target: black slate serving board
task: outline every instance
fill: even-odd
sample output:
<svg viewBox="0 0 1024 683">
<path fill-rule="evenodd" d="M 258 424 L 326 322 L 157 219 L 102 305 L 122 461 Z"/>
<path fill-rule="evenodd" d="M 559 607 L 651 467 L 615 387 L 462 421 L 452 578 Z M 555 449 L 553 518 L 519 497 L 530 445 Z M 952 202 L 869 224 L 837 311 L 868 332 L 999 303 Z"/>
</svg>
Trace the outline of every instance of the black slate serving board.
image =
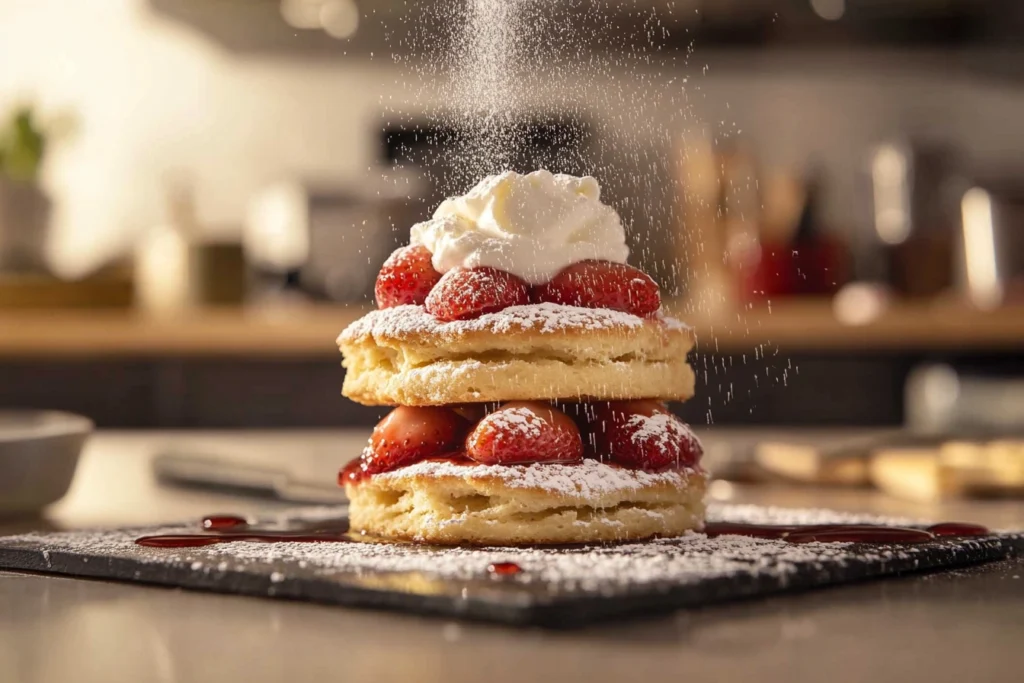
<svg viewBox="0 0 1024 683">
<path fill-rule="evenodd" d="M 340 605 L 370 607 L 522 625 L 575 626 L 614 616 L 649 614 L 728 600 L 800 590 L 884 576 L 968 565 L 1000 559 L 1024 550 L 1024 534 L 998 534 L 909 545 L 801 544 L 728 536 L 710 539 L 701 534 L 642 543 L 545 549 L 535 548 L 450 549 L 411 544 L 235 542 L 194 548 L 168 549 L 141 547 L 134 540 L 143 535 L 198 532 L 198 523 L 171 526 L 107 531 L 45 533 L 0 538 L 0 569 L 22 570 Z M 709 520 L 788 524 L 811 523 L 907 523 L 814 510 L 788 510 L 718 505 L 709 509 Z M 307 508 L 260 524 L 287 528 L 344 515 L 344 508 Z M 522 569 L 518 574 L 502 575 L 493 572 L 493 564 L 510 562 Z"/>
</svg>

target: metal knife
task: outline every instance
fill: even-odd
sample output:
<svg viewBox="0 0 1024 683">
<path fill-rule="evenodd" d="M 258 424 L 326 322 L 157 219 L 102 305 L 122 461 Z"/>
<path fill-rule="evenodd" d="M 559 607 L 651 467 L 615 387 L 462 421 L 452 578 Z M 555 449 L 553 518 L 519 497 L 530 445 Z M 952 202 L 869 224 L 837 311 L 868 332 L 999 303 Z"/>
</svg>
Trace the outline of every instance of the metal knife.
<svg viewBox="0 0 1024 683">
<path fill-rule="evenodd" d="M 160 483 L 180 488 L 199 489 L 237 496 L 268 499 L 291 503 L 335 505 L 347 503 L 347 498 L 340 487 L 298 480 L 284 470 L 245 464 L 225 460 L 216 456 L 172 451 L 157 454 L 152 463 L 153 472 Z"/>
</svg>

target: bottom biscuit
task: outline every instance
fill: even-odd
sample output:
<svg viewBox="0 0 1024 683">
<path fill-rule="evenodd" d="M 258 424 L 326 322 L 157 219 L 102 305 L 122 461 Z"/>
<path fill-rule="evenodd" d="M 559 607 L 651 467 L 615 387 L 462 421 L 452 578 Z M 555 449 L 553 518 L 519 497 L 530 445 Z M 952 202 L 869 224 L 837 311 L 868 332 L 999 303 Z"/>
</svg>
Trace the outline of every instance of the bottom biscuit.
<svg viewBox="0 0 1024 683">
<path fill-rule="evenodd" d="M 706 474 L 694 469 L 652 473 L 625 469 L 589 460 L 579 465 L 536 464 L 523 466 L 487 466 L 444 461 L 427 461 L 345 485 L 350 501 L 350 522 L 353 531 L 389 540 L 408 540 L 450 545 L 535 545 L 626 541 L 675 536 L 703 527 Z"/>
</svg>

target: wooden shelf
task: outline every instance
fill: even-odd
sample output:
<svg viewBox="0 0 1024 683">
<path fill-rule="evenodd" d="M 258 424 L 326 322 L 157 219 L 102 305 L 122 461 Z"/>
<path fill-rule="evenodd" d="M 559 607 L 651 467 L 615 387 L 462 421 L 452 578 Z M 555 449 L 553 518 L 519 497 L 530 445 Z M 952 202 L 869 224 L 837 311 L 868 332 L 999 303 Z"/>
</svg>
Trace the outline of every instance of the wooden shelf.
<svg viewBox="0 0 1024 683">
<path fill-rule="evenodd" d="M 148 317 L 130 310 L 0 311 L 0 357 L 73 356 L 262 356 L 336 357 L 335 339 L 342 329 L 366 311 L 358 307 L 309 306 L 286 309 L 202 309 L 171 317 Z M 792 301 L 781 304 L 712 316 L 700 312 L 687 313 L 682 305 L 668 306 L 696 329 L 699 352 L 746 353 L 757 347 L 790 351 L 832 352 L 915 351 L 1024 351 L 1024 305 L 986 312 L 955 304 L 896 304 L 865 325 L 848 325 L 837 319 L 827 301 Z"/>
<path fill-rule="evenodd" d="M 1024 351 L 1024 306 L 1016 305 L 992 311 L 985 311 L 955 302 L 917 303 L 894 303 L 870 320 L 858 325 L 840 321 L 828 300 L 791 300 L 782 303 L 714 315 L 687 313 L 685 307 L 674 308 L 679 317 L 689 322 L 697 330 L 699 351 L 727 353 L 762 346 L 805 351 L 891 351 L 905 350 Z"/>
<path fill-rule="evenodd" d="M 203 309 L 181 313 L 173 317 L 149 317 L 130 310 L 66 311 L 44 312 L 0 311 L 0 356 L 91 356 L 95 355 L 180 356 L 208 355 L 255 356 L 337 356 L 336 338 L 342 329 L 366 311 L 359 308 L 326 307 L 287 309 Z"/>
</svg>

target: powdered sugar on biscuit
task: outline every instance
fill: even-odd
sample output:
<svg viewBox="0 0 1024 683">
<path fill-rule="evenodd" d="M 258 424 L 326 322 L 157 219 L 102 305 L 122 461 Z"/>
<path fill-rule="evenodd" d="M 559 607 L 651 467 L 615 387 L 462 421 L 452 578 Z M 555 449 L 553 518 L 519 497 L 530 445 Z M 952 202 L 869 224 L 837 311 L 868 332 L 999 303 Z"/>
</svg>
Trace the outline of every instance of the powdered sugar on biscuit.
<svg viewBox="0 0 1024 683">
<path fill-rule="evenodd" d="M 596 309 L 550 303 L 541 303 L 510 307 L 495 313 L 486 314 L 474 319 L 449 322 L 439 321 L 422 306 L 406 305 L 373 311 L 354 322 L 340 334 L 337 342 L 352 341 L 366 336 L 403 337 L 428 334 L 456 337 L 474 332 L 511 333 L 529 331 L 545 334 L 569 330 L 638 329 L 653 322 L 631 314 L 609 309 Z M 657 321 L 669 329 L 688 329 L 682 322 L 664 316 Z"/>
<path fill-rule="evenodd" d="M 674 317 L 662 315 L 658 318 L 668 330 L 679 331 L 687 331 L 692 333 L 693 328 L 680 320 Z"/>
<path fill-rule="evenodd" d="M 499 479 L 505 487 L 544 491 L 554 494 L 589 498 L 663 485 L 685 487 L 689 477 L 697 475 L 694 470 L 685 469 L 660 472 L 648 472 L 617 467 L 589 459 L 580 464 L 569 465 L 542 463 L 526 465 L 492 465 L 464 464 L 448 461 L 425 461 L 374 476 L 385 481 L 414 477 L 482 479 Z"/>
</svg>

